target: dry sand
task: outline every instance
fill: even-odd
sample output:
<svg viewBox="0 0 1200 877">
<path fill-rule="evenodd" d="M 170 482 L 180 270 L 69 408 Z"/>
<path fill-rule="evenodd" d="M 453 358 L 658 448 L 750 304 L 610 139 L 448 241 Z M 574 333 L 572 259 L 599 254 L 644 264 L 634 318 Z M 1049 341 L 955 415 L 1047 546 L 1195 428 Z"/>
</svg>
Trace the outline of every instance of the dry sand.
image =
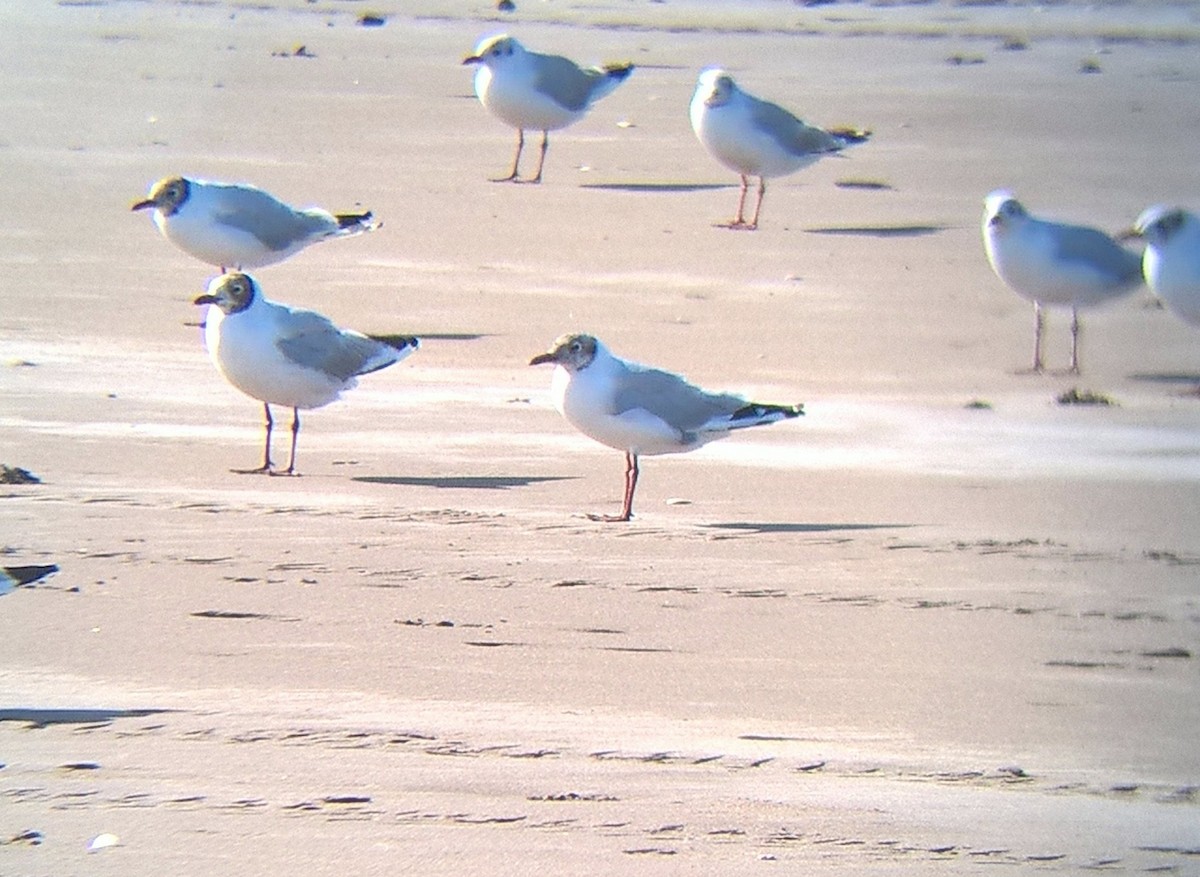
<svg viewBox="0 0 1200 877">
<path fill-rule="evenodd" d="M 1200 872 L 1200 605 L 1200 401 L 1185 392 L 1200 376 L 1197 336 L 1141 294 L 1085 316 L 1084 377 L 1026 375 L 1033 316 L 987 269 L 977 230 L 984 193 L 1012 186 L 1031 208 L 1117 230 L 1155 200 L 1200 207 L 1196 6 L 903 8 L 609 2 L 576 7 L 519 0 L 516 16 L 494 17 L 488 4 L 378 4 L 385 27 L 356 26 L 363 3 L 97 2 L 6 4 L 0 14 L 0 461 L 37 473 L 43 484 L 0 487 L 0 538 L 5 564 L 59 563 L 58 575 L 0 598 L 0 874 L 695 874 Z M 324 311 L 346 326 L 426 335 L 422 351 L 306 419 L 295 480 L 230 473 L 259 459 L 259 407 L 224 384 L 202 351 L 191 301 L 211 275 L 127 208 L 160 175 L 176 173 L 253 181 L 294 202 L 371 207 L 386 225 L 373 236 L 321 245 L 258 275 L 268 295 Z M 549 373 L 523 365 L 562 331 L 590 329 L 621 354 L 682 371 L 700 383 L 808 405 L 808 416 L 676 458 L 646 460 L 633 524 L 599 526 L 582 513 L 617 509 L 622 457 L 573 433 L 549 406 Z M 871 126 L 873 142 L 772 185 L 757 234 L 712 228 L 733 211 L 736 182 L 693 141 L 685 112 L 697 69 L 715 62 L 818 123 Z M 460 59 L 480 35 L 501 30 L 585 61 L 631 58 L 640 69 L 582 123 L 553 137 L 542 187 L 488 184 L 510 162 L 513 134 L 479 107 Z M 1059 407 L 1053 398 L 1073 385 L 1113 396 L 1119 407 Z M 1049 357 L 1066 362 L 1066 318 L 1052 315 Z M 88 856 L 87 841 L 105 832 L 120 844 Z M 844 180 L 885 181 L 887 190 L 838 187 Z"/>
</svg>

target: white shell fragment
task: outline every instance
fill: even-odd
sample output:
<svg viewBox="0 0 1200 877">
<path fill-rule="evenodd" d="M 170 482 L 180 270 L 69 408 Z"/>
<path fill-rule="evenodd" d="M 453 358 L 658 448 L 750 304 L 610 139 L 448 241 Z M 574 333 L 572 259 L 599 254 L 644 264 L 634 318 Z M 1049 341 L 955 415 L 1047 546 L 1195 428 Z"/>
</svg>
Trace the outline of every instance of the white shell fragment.
<svg viewBox="0 0 1200 877">
<path fill-rule="evenodd" d="M 99 851 L 111 847 L 119 845 L 119 838 L 115 834 L 107 833 L 102 833 L 93 838 L 87 845 L 87 850 L 89 853 Z"/>
</svg>

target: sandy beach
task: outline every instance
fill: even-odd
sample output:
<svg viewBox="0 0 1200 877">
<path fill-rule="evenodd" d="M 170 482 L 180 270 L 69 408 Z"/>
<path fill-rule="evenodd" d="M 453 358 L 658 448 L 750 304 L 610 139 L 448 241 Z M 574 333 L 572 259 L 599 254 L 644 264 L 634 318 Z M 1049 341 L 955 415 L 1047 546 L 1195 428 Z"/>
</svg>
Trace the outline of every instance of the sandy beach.
<svg viewBox="0 0 1200 877">
<path fill-rule="evenodd" d="M 1050 312 L 1047 375 L 1029 375 L 1033 310 L 990 272 L 979 237 L 984 195 L 1008 186 L 1034 211 L 1118 232 L 1155 201 L 1199 209 L 1200 6 L 901 5 L 520 0 L 510 15 L 489 3 L 67 1 L 5 5 L 0 21 L 0 463 L 32 472 L 41 483 L 0 485 L 0 566 L 57 564 L 58 573 L 0 597 L 0 874 L 494 875 L 1200 873 L 1200 396 L 1200 337 L 1142 291 L 1083 316 L 1082 375 L 1066 375 L 1069 314 Z M 372 234 L 322 244 L 254 273 L 266 294 L 364 331 L 419 334 L 421 350 L 304 419 L 296 479 L 233 474 L 261 459 L 261 406 L 224 382 L 204 351 L 195 299 L 216 272 L 171 246 L 131 203 L 168 174 L 252 182 L 293 203 L 373 211 L 384 226 Z M 592 331 L 620 355 L 680 372 L 703 386 L 806 407 L 806 417 L 737 435 L 684 456 L 644 458 L 634 521 L 614 526 L 586 518 L 619 508 L 623 456 L 576 433 L 551 407 L 549 369 L 526 364 L 565 331 Z M 871 128 L 871 142 L 770 184 L 758 232 L 727 231 L 738 182 L 696 143 L 686 113 L 698 70 L 719 62 L 745 86 L 818 124 Z M 511 163 L 514 133 L 479 106 L 463 58 L 483 35 L 503 32 L 584 63 L 632 60 L 635 73 L 578 124 L 552 135 L 541 186 L 489 183 Z M 1105 396 L 1113 405 L 1058 405 L 1070 388 Z"/>
</svg>

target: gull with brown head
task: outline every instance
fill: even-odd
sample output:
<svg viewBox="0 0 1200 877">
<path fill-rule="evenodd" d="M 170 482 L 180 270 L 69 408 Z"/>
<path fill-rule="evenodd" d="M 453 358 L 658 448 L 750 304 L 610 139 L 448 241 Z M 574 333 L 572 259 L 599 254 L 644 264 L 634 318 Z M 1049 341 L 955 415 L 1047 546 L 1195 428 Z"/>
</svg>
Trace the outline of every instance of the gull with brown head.
<svg viewBox="0 0 1200 877">
<path fill-rule="evenodd" d="M 779 405 L 750 402 L 739 395 L 709 392 L 691 384 L 678 374 L 641 365 L 618 357 L 591 334 L 570 334 L 559 337 L 548 352 L 533 357 L 529 365 L 554 364 L 551 392 L 555 407 L 573 427 L 596 441 L 626 453 L 626 484 L 621 513 L 616 516 L 591 516 L 598 521 L 628 521 L 632 516 L 632 504 L 639 473 L 638 458 L 642 455 L 658 455 L 690 451 L 739 429 L 766 424 L 803 415 L 803 405 Z"/>
<path fill-rule="evenodd" d="M 152 209 L 154 222 L 164 237 L 188 254 L 223 271 L 232 268 L 240 270 L 260 267 L 281 261 L 317 242 L 331 238 L 352 236 L 378 228 L 370 212 L 334 214 L 318 207 L 294 208 L 261 189 L 248 184 L 234 184 L 174 176 L 161 179 L 152 186 L 147 196 L 131 205 L 134 211 Z"/>
<path fill-rule="evenodd" d="M 339 398 L 341 393 L 356 386 L 358 377 L 393 365 L 417 350 L 419 339 L 407 336 L 370 336 L 339 327 L 322 314 L 273 301 L 263 296 L 256 280 L 248 274 L 234 272 L 217 277 L 194 303 L 207 308 L 205 319 L 205 343 L 213 363 L 230 384 L 243 393 L 262 402 L 265 416 L 265 441 L 263 465 L 241 472 L 295 475 L 296 447 L 300 425 L 298 410 L 322 407 Z M 272 403 L 293 409 L 291 452 L 287 469 L 277 473 L 271 459 Z"/>
</svg>

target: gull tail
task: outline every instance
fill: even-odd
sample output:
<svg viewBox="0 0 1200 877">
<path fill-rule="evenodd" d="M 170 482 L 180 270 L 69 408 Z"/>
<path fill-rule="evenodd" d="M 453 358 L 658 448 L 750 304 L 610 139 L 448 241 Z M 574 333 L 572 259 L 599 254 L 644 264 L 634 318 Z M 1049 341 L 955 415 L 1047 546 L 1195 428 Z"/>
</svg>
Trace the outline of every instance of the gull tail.
<svg viewBox="0 0 1200 877">
<path fill-rule="evenodd" d="M 1119 288 L 1139 287 L 1144 281 L 1144 275 L 1142 271 L 1142 264 L 1143 254 L 1139 251 L 1131 251 L 1118 244 L 1120 252 L 1119 254 L 1118 279 L 1115 286 Z"/>
<path fill-rule="evenodd" d="M 731 429 L 743 428 L 777 422 L 781 420 L 795 418 L 804 414 L 804 408 L 803 403 L 791 406 L 757 403 L 748 403 L 732 413 L 729 417 L 727 426 Z"/>
<path fill-rule="evenodd" d="M 42 565 L 14 566 L 0 567 L 0 595 L 7 594 L 17 587 L 32 584 L 58 571 L 59 567 L 55 564 Z"/>
<path fill-rule="evenodd" d="M 828 133 L 835 137 L 839 142 L 843 148 L 863 143 L 870 139 L 872 131 L 850 127 L 838 127 L 828 129 Z"/>
<path fill-rule="evenodd" d="M 420 343 L 418 337 L 390 334 L 366 336 L 372 340 L 384 345 L 359 374 L 364 374 L 379 370 L 399 362 L 417 350 Z"/>
<path fill-rule="evenodd" d="M 351 235 L 375 230 L 381 226 L 382 222 L 375 222 L 371 210 L 361 213 L 343 213 L 334 215 L 339 227 L 339 234 Z"/>
<path fill-rule="evenodd" d="M 635 68 L 634 64 L 627 62 L 619 62 L 590 68 L 590 72 L 594 73 L 597 77 L 588 101 L 596 101 L 611 93 L 619 85 L 628 78 Z"/>
</svg>

